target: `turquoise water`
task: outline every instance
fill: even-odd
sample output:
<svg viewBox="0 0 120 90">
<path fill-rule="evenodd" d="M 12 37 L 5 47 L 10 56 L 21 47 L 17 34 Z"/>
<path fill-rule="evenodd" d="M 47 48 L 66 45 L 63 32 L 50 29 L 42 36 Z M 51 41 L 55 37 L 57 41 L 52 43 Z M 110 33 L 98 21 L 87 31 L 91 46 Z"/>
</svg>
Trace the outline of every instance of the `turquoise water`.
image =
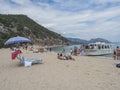
<svg viewBox="0 0 120 90">
<path fill-rule="evenodd" d="M 62 52 L 63 49 L 65 49 L 65 53 L 70 53 L 70 51 L 71 47 L 73 49 L 75 47 L 80 48 L 80 45 L 68 45 L 70 46 L 65 46 L 53 47 L 52 50 L 56 52 L 60 52 L 58 53 Z"/>
<path fill-rule="evenodd" d="M 61 53 L 63 49 L 65 49 L 65 53 L 68 53 L 69 55 L 71 47 L 73 49 L 75 47 L 77 47 L 79 49 L 81 45 L 70 45 L 68 46 L 61 46 L 52 48 L 52 51 L 54 51 L 58 53 Z M 103 58 L 107 58 L 112 59 L 112 54 L 108 54 L 110 55 L 98 56 L 91 56 L 94 57 Z M 113 45 L 112 43 L 113 49 L 117 49 L 116 48 L 118 45 L 120 48 L 120 43 L 113 43 Z"/>
</svg>

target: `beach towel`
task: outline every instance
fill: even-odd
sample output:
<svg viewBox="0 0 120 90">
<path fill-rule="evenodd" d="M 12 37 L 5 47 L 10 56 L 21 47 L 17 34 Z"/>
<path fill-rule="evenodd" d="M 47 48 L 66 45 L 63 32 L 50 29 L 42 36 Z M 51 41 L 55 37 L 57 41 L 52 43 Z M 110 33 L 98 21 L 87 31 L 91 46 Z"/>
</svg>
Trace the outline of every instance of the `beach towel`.
<svg viewBox="0 0 120 90">
<path fill-rule="evenodd" d="M 14 59 L 16 58 L 18 54 L 22 53 L 22 51 L 20 50 L 16 50 L 16 51 L 12 53 L 11 58 L 12 60 L 16 60 Z"/>
</svg>

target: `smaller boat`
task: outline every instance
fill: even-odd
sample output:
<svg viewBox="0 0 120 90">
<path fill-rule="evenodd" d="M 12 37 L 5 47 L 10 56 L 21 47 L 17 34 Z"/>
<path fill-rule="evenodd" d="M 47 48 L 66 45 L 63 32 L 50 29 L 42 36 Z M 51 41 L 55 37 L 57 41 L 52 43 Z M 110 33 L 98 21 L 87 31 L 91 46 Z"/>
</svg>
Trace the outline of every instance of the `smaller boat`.
<svg viewBox="0 0 120 90">
<path fill-rule="evenodd" d="M 103 55 L 112 54 L 113 53 L 113 49 L 112 44 L 108 43 L 101 42 L 98 42 L 94 43 L 89 43 L 89 44 L 85 46 L 85 51 L 86 55 L 96 56 Z"/>
</svg>

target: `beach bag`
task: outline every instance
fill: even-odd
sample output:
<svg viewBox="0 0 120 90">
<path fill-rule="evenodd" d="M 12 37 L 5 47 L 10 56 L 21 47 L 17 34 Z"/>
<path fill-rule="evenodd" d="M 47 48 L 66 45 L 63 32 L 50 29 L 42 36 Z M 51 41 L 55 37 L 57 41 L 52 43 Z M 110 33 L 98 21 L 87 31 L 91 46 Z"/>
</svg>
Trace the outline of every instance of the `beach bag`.
<svg viewBox="0 0 120 90">
<path fill-rule="evenodd" d="M 116 67 L 120 68 L 120 63 L 115 65 L 117 66 Z"/>
</svg>

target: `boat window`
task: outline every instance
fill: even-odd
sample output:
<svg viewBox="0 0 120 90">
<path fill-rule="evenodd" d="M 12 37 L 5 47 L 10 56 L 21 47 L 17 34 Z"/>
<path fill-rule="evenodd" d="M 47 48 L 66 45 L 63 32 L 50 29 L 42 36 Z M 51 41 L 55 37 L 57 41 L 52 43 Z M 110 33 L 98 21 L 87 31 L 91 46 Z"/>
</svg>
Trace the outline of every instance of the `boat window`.
<svg viewBox="0 0 120 90">
<path fill-rule="evenodd" d="M 104 45 L 102 45 L 102 49 L 104 49 Z"/>
<path fill-rule="evenodd" d="M 105 47 L 106 48 L 107 48 L 106 44 Z"/>
<path fill-rule="evenodd" d="M 91 49 L 94 49 L 94 46 L 92 46 Z"/>
<path fill-rule="evenodd" d="M 98 49 L 101 49 L 100 45 L 98 45 Z"/>
<path fill-rule="evenodd" d="M 112 48 L 112 45 L 110 45 L 110 48 Z"/>
</svg>

